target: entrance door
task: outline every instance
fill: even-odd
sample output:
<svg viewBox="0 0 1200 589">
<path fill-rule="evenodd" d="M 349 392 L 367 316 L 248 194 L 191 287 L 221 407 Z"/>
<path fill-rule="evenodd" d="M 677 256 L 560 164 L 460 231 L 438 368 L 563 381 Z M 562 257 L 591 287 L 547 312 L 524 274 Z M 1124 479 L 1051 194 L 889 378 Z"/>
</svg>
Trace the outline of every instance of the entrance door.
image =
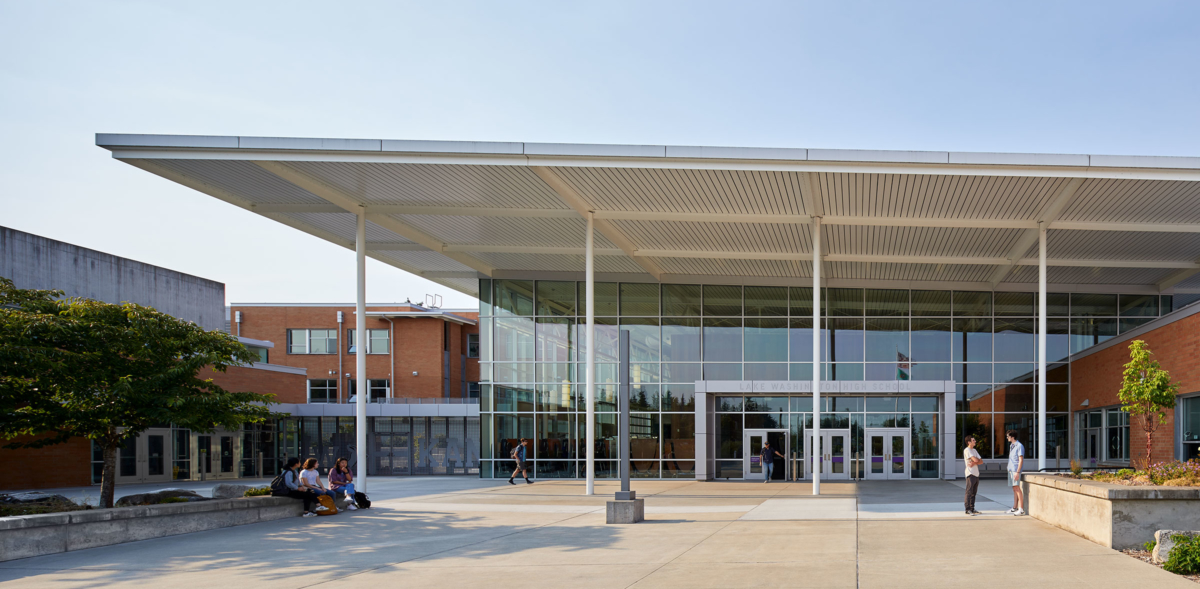
<svg viewBox="0 0 1200 589">
<path fill-rule="evenodd" d="M 772 448 L 780 454 L 786 457 L 790 446 L 789 431 L 780 429 L 746 429 L 743 435 L 744 460 L 743 475 L 744 480 L 757 480 L 761 481 L 766 479 L 767 470 L 761 460 L 760 453 L 765 442 L 769 442 Z M 773 463 L 772 480 L 786 481 L 788 477 L 788 460 L 772 454 L 770 465 Z"/>
<path fill-rule="evenodd" d="M 848 480 L 850 476 L 849 444 L 850 432 L 846 429 L 821 429 L 820 440 L 816 440 L 812 432 L 806 432 L 805 442 L 805 455 L 809 457 L 806 465 L 808 478 L 816 471 L 820 472 L 823 480 Z"/>
<path fill-rule="evenodd" d="M 865 430 L 867 463 L 866 472 L 866 479 L 885 480 L 910 479 L 909 451 L 910 431 L 905 428 L 881 428 Z"/>
<path fill-rule="evenodd" d="M 1093 429 L 1085 430 L 1086 441 L 1085 452 L 1083 459 L 1084 463 L 1089 467 L 1095 468 L 1099 461 L 1100 439 L 1099 430 Z"/>
<path fill-rule="evenodd" d="M 170 443 L 170 429 L 153 428 L 144 432 L 136 438 L 127 440 L 118 451 L 116 483 L 129 483 L 166 482 L 171 480 L 169 465 Z"/>
</svg>

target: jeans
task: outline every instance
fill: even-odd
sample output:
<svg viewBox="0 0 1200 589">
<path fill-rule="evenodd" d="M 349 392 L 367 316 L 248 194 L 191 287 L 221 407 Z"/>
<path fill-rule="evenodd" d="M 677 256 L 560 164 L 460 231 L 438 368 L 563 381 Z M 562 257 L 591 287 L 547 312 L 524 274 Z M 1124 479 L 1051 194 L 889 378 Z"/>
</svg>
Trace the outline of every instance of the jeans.
<svg viewBox="0 0 1200 589">
<path fill-rule="evenodd" d="M 333 491 L 339 494 L 345 494 L 349 496 L 353 499 L 355 492 L 355 488 L 353 483 L 349 483 L 340 487 L 333 489 Z"/>
<path fill-rule="evenodd" d="M 975 506 L 976 494 L 978 489 L 979 477 L 975 476 L 966 476 L 965 501 L 965 507 L 966 511 L 975 511 Z"/>
<path fill-rule="evenodd" d="M 327 489 L 323 490 L 317 489 L 311 489 L 311 492 L 315 494 L 316 496 L 325 495 L 336 501 L 338 495 L 335 491 Z"/>
<path fill-rule="evenodd" d="M 766 474 L 766 480 L 771 480 L 773 475 L 774 467 L 774 460 L 769 460 L 764 463 L 764 470 Z"/>
</svg>

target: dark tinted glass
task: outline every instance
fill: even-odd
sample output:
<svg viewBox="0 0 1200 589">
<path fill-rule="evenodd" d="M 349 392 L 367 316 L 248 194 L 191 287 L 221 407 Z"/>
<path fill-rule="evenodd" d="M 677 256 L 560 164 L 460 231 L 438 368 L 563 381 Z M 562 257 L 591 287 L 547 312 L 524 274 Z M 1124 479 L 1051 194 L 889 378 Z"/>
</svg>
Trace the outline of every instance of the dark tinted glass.
<svg viewBox="0 0 1200 589">
<path fill-rule="evenodd" d="M 745 302 L 745 316 L 786 316 L 788 312 L 788 287 L 768 287 L 746 286 L 744 290 Z"/>
<path fill-rule="evenodd" d="M 909 314 L 909 290 L 895 290 L 865 289 L 865 315 L 870 316 L 905 316 Z"/>
<path fill-rule="evenodd" d="M 622 316 L 657 316 L 659 312 L 659 284 L 632 283 L 620 283 L 620 312 Z"/>
<path fill-rule="evenodd" d="M 864 296 L 863 289 L 832 288 L 826 289 L 825 304 L 827 311 L 824 315 L 831 316 L 854 316 L 861 317 L 864 313 Z"/>
<path fill-rule="evenodd" d="M 991 314 L 991 292 L 971 292 L 955 291 L 953 294 L 953 313 L 955 317 L 964 316 L 987 316 Z"/>
<path fill-rule="evenodd" d="M 489 279 L 480 279 L 479 284 L 478 297 L 480 301 L 480 316 L 486 316 L 492 315 L 492 281 Z"/>
<path fill-rule="evenodd" d="M 911 292 L 911 307 L 913 316 L 951 316 L 951 293 L 948 291 L 923 291 L 917 290 Z"/>
<path fill-rule="evenodd" d="M 1032 316 L 1037 314 L 1037 295 L 1034 293 L 1016 292 L 997 292 L 994 299 L 995 307 L 995 315 L 1000 316 Z"/>
<path fill-rule="evenodd" d="M 1117 316 L 1117 294 L 1099 294 L 1073 293 L 1071 297 L 1071 315 L 1076 317 L 1097 316 Z"/>
<path fill-rule="evenodd" d="M 537 281 L 537 315 L 570 316 L 576 315 L 575 308 L 576 283 L 559 281 Z"/>
<path fill-rule="evenodd" d="M 742 316 L 742 297 L 741 286 L 711 285 L 703 285 L 703 305 L 704 315 L 715 316 Z"/>
<path fill-rule="evenodd" d="M 662 289 L 662 313 L 666 316 L 699 316 L 701 309 L 701 286 L 695 285 L 663 284 Z"/>
<path fill-rule="evenodd" d="M 1071 352 L 1076 353 L 1113 337 L 1117 334 L 1117 319 L 1082 318 L 1080 319 L 1071 319 Z"/>
<path fill-rule="evenodd" d="M 1159 313 L 1158 308 L 1158 295 L 1120 295 L 1119 300 L 1119 306 L 1120 316 L 1125 317 L 1157 317 Z"/>
<path fill-rule="evenodd" d="M 813 296 L 811 287 L 790 287 L 790 314 L 795 317 L 812 316 L 813 310 L 812 306 Z"/>
<path fill-rule="evenodd" d="M 1048 316 L 1057 316 L 1064 317 L 1069 316 L 1070 295 L 1066 293 L 1047 293 L 1047 312 Z"/>
</svg>

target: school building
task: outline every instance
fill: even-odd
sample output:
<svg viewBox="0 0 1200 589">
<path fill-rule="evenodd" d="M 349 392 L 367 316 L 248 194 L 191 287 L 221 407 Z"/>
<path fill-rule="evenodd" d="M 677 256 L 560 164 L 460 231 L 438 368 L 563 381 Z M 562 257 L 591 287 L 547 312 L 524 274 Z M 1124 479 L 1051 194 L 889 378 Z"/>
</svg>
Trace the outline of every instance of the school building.
<svg viewBox="0 0 1200 589">
<path fill-rule="evenodd" d="M 988 463 L 1007 459 L 1003 431 L 1017 430 L 1027 449 L 1027 469 L 1064 467 L 1073 457 L 1098 466 L 1124 465 L 1137 453 L 1140 428 L 1118 409 L 1115 393 L 1129 337 L 1144 338 L 1183 385 L 1170 425 L 1159 431 L 1158 459 L 1195 456 L 1200 426 L 1191 324 L 1200 281 L 1200 158 L 982 153 L 99 134 L 96 143 L 122 162 L 358 252 L 360 283 L 368 256 L 478 298 L 480 476 L 508 476 L 508 451 L 521 436 L 535 440 L 531 456 L 537 477 L 615 477 L 618 384 L 632 387 L 630 415 L 634 477 L 749 480 L 764 476 L 755 451 L 766 439 L 787 450 L 776 477 L 814 480 L 955 478 L 962 471 L 961 438 L 975 433 Z M 348 426 L 363 441 L 370 404 L 346 404 Z M 368 319 L 360 286 L 355 320 Z M 629 351 L 618 349 L 622 330 L 631 334 Z M 361 348 L 354 362 L 372 360 Z M 365 463 L 368 443 L 356 448 Z"/>
</svg>

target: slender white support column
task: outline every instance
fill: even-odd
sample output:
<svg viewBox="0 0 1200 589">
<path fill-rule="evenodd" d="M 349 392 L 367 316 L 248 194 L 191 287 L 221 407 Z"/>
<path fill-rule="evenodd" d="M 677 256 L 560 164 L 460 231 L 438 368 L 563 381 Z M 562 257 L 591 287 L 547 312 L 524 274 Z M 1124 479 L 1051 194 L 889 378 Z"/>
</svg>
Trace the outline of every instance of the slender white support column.
<svg viewBox="0 0 1200 589">
<path fill-rule="evenodd" d="M 357 285 L 355 335 L 356 355 L 356 446 L 357 456 L 356 489 L 365 491 L 367 486 L 367 430 L 366 405 L 369 394 L 366 366 L 366 348 L 368 339 L 366 335 L 365 282 L 366 254 L 367 247 L 366 234 L 366 209 L 361 207 L 357 217 L 356 246 L 356 281 Z"/>
<path fill-rule="evenodd" d="M 1045 222 L 1039 222 L 1039 273 L 1038 334 L 1038 389 L 1037 406 L 1038 416 L 1037 443 L 1035 447 L 1038 453 L 1038 469 L 1043 471 L 1046 467 L 1046 456 L 1048 449 L 1046 434 L 1046 391 L 1047 369 L 1046 363 L 1047 353 L 1047 228 Z"/>
<path fill-rule="evenodd" d="M 812 387 L 813 395 L 813 419 L 812 442 L 810 446 L 810 455 L 805 459 L 812 461 L 813 495 L 820 495 L 820 472 L 824 448 L 820 446 L 820 424 L 821 416 L 820 393 L 821 371 L 820 353 L 821 315 L 821 217 L 813 216 L 812 224 L 813 260 L 812 264 L 813 286 L 813 377 Z"/>
<path fill-rule="evenodd" d="M 594 495 L 595 461 L 595 323 L 594 240 L 594 212 L 588 211 L 586 222 L 585 271 L 586 287 L 585 291 L 586 321 L 586 376 L 585 380 L 586 408 L 586 495 Z"/>
</svg>

